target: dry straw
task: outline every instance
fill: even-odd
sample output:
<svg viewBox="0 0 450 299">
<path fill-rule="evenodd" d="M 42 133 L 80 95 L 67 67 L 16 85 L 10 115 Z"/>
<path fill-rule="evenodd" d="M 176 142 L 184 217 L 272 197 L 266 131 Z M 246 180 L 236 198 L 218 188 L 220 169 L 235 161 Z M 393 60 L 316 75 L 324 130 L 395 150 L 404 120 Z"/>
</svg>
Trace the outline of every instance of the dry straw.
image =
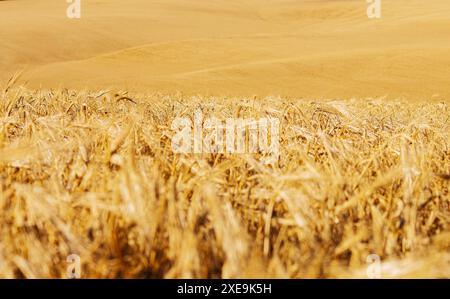
<svg viewBox="0 0 450 299">
<path fill-rule="evenodd" d="M 417 102 L 378 100 L 309 101 L 272 98 L 260 99 L 188 98 L 182 96 L 138 95 L 110 91 L 88 92 L 65 90 L 29 90 L 14 85 L 15 77 L 0 92 L 0 277 L 66 277 L 67 255 L 76 254 L 81 257 L 82 277 L 334 277 L 365 277 L 366 257 L 373 253 L 381 256 L 383 277 L 450 277 L 450 204 L 449 187 L 450 161 L 450 108 L 447 102 Z M 198 154 L 174 155 L 171 148 L 171 121 L 176 117 L 191 115 L 199 107 L 204 115 L 214 115 L 223 119 L 230 117 L 277 117 L 281 120 L 280 157 L 276 165 L 264 165 L 258 155 Z"/>
</svg>

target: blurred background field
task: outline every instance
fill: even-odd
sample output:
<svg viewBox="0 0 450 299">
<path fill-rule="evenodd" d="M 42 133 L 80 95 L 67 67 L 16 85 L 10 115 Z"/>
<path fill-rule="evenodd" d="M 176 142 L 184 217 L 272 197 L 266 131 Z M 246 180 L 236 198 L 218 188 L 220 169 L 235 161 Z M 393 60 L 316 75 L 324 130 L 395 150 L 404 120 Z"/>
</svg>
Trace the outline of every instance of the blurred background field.
<svg viewBox="0 0 450 299">
<path fill-rule="evenodd" d="M 24 78 L 32 88 L 47 87 L 85 89 L 121 88 L 129 91 L 173 93 L 179 91 L 189 95 L 265 96 L 270 95 L 312 98 L 353 98 L 378 97 L 414 99 L 449 99 L 450 55 L 450 2 L 446 0 L 382 0 L 382 18 L 370 19 L 366 16 L 367 3 L 363 0 L 326 1 L 322 0 L 163 0 L 93 0 L 81 2 L 81 19 L 68 19 L 65 13 L 68 5 L 65 1 L 43 0 L 38 1 L 16 0 L 0 2 L 0 22 L 2 46 L 0 50 L 0 79 L 5 81 L 16 71 L 25 69 Z"/>
</svg>

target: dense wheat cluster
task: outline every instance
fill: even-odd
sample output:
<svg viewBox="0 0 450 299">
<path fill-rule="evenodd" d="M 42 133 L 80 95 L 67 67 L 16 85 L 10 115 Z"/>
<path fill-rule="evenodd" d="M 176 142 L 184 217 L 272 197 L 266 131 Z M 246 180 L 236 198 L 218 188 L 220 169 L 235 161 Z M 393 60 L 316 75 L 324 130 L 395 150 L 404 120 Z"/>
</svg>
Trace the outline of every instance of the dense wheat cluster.
<svg viewBox="0 0 450 299">
<path fill-rule="evenodd" d="M 382 258 L 382 277 L 450 277 L 450 197 L 449 190 L 450 158 L 450 108 L 447 102 L 415 102 L 374 99 L 314 101 L 299 99 L 258 98 L 242 99 L 130 94 L 110 91 L 31 90 L 9 86 L 0 90 L 0 277 L 67 277 L 67 257 L 74 253 L 81 257 L 82 277 L 197 278 L 270 277 L 366 277 L 367 256 L 375 253 Z M 263 164 L 258 154 L 174 154 L 171 147 L 171 122 L 176 117 L 193 115 L 195 109 L 202 109 L 204 116 L 231 117 L 277 117 L 281 121 L 279 162 L 274 165 Z"/>
</svg>

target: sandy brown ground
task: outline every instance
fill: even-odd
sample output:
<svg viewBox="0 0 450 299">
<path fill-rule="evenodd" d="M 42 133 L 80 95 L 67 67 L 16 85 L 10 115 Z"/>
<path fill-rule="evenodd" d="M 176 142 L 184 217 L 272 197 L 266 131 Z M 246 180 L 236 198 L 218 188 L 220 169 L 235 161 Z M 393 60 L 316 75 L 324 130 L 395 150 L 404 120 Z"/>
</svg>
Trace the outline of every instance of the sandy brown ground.
<svg viewBox="0 0 450 299">
<path fill-rule="evenodd" d="M 367 19 L 365 0 L 326 1 L 246 0 L 107 0 L 82 1 L 82 18 L 78 20 L 67 19 L 65 12 L 67 5 L 65 1 L 44 0 L 40 1 L 17 0 L 13 1 L 0 1 L 0 58 L 0 78 L 4 81 L 18 70 L 25 69 L 24 77 L 30 87 L 123 88 L 145 91 L 243 95 L 266 95 L 271 94 L 302 97 L 367 97 L 450 98 L 450 2 L 446 0 L 419 1 L 415 0 L 383 0 L 383 14 L 380 20 Z"/>
</svg>

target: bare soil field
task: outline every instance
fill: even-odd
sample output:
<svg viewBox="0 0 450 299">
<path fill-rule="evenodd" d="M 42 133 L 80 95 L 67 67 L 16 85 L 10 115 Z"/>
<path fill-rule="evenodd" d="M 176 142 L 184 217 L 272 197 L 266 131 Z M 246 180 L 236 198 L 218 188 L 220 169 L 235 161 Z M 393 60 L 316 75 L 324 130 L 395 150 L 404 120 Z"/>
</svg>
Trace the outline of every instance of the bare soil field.
<svg viewBox="0 0 450 299">
<path fill-rule="evenodd" d="M 279 95 L 292 97 L 323 98 L 378 97 L 417 99 L 449 98 L 450 56 L 450 2 L 445 0 L 422 1 L 416 0 L 383 0 L 381 19 L 369 19 L 366 14 L 367 3 L 359 0 L 332 1 L 244 0 L 169 0 L 165 1 L 131 0 L 95 0 L 82 2 L 82 15 L 80 19 L 68 19 L 65 12 L 67 5 L 64 1 L 36 1 L 19 0 L 0 2 L 0 37 L 2 41 L 0 67 L 3 80 L 7 80 L 15 71 L 25 69 L 24 77 L 30 87 L 105 88 L 118 88 L 141 91 L 172 93 L 179 91 L 189 94 L 252 96 Z"/>
</svg>

